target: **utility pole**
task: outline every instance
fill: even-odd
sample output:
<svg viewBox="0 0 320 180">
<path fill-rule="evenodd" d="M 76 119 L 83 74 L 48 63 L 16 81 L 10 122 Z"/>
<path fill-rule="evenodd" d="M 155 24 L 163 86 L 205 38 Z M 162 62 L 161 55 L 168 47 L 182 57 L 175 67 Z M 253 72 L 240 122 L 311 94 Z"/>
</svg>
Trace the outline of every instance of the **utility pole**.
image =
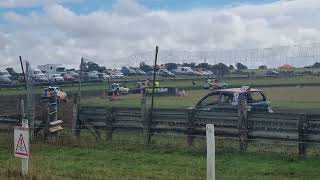
<svg viewBox="0 0 320 180">
<path fill-rule="evenodd" d="M 80 106 L 81 98 L 81 90 L 82 92 L 81 88 L 82 84 L 81 86 L 82 81 L 83 67 L 84 58 L 82 56 L 81 59 L 80 68 L 79 66 L 80 70 L 79 78 L 78 93 L 78 97 L 79 95 L 78 102 Z"/>
<path fill-rule="evenodd" d="M 152 121 L 152 117 L 154 102 L 154 96 L 155 88 L 156 74 L 156 70 L 157 64 L 158 52 L 159 48 L 160 47 L 156 46 L 155 56 L 153 74 L 153 78 L 152 93 L 151 105 L 149 117 L 150 118 L 149 123 L 151 123 L 147 126 L 151 126 Z M 152 136 L 147 136 L 149 137 L 148 142 L 150 141 L 150 137 Z"/>
</svg>

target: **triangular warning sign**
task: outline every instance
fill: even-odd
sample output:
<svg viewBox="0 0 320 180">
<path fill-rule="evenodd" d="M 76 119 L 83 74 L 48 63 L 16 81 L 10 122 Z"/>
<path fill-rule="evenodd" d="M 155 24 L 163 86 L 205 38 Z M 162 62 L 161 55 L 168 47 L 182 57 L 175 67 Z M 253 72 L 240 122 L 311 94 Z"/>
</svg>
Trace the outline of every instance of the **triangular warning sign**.
<svg viewBox="0 0 320 180">
<path fill-rule="evenodd" d="M 25 142 L 23 138 L 23 136 L 24 135 L 20 134 L 18 142 L 15 149 L 15 153 L 20 155 L 24 155 L 28 156 L 27 148 Z"/>
</svg>

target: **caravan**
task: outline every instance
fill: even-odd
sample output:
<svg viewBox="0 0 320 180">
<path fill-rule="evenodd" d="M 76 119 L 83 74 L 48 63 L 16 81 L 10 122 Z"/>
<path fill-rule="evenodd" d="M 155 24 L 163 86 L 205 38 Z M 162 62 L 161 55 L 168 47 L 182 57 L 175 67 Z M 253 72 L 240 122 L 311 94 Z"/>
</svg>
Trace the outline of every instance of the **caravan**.
<svg viewBox="0 0 320 180">
<path fill-rule="evenodd" d="M 39 69 L 43 72 L 47 74 L 60 74 L 60 75 L 65 73 L 66 68 L 61 65 L 62 64 L 47 64 L 43 65 L 39 65 L 38 68 Z"/>
<path fill-rule="evenodd" d="M 12 82 L 11 77 L 11 76 L 8 71 L 4 69 L 0 69 L 0 83 L 8 84 Z"/>
</svg>

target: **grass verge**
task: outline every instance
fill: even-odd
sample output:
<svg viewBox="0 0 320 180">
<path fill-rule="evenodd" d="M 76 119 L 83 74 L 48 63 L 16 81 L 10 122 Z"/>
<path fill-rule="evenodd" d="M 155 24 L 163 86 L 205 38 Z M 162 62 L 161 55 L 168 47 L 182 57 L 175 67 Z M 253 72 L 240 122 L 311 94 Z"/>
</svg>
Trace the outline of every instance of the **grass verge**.
<svg viewBox="0 0 320 180">
<path fill-rule="evenodd" d="M 102 142 L 98 144 L 92 141 L 91 137 L 84 133 L 82 142 L 76 146 L 67 143 L 63 146 L 59 145 L 37 143 L 32 145 L 32 154 L 30 160 L 30 175 L 25 179 L 206 179 L 206 170 L 205 139 L 198 139 L 196 145 L 192 148 L 185 146 L 185 137 L 173 136 L 161 136 L 152 138 L 151 144 L 147 146 L 142 144 L 143 138 L 134 135 L 122 134 L 117 134 L 111 143 Z M 226 139 L 217 139 L 216 156 L 216 179 L 320 179 L 320 160 L 317 153 L 305 158 L 300 158 L 289 149 L 296 149 L 296 146 L 272 145 L 262 145 L 252 144 L 247 152 L 241 152 L 237 150 L 238 142 Z M 19 158 L 14 158 L 10 148 L 0 148 L 0 179 L 23 179 L 19 174 L 20 162 Z M 280 151 L 276 153 L 273 151 Z"/>
</svg>

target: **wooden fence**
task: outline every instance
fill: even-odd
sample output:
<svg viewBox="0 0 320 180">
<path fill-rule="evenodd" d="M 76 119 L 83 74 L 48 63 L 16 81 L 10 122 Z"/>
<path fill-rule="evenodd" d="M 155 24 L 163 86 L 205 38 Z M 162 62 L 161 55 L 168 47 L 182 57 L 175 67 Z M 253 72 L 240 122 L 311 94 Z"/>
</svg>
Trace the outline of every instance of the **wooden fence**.
<svg viewBox="0 0 320 180">
<path fill-rule="evenodd" d="M 154 109 L 151 118 L 148 108 L 142 104 L 142 108 L 113 108 L 91 107 L 81 107 L 78 111 L 78 120 L 76 124 L 78 130 L 80 135 L 80 127 L 89 129 L 95 136 L 97 140 L 101 140 L 100 130 L 107 132 L 106 136 L 108 140 L 112 139 L 112 135 L 114 131 L 136 131 L 145 133 L 145 137 L 146 143 L 150 142 L 151 135 L 155 133 L 180 133 L 186 135 L 188 144 L 192 146 L 195 136 L 205 136 L 205 130 L 206 124 L 214 124 L 216 136 L 227 137 L 234 137 L 239 138 L 240 150 L 246 150 L 250 140 L 254 140 L 269 141 L 281 143 L 294 143 L 298 144 L 299 152 L 300 156 L 306 154 L 307 143 L 320 143 L 320 114 L 302 114 L 280 113 L 252 112 L 248 112 L 245 103 L 234 109 L 212 110 L 208 111 L 192 109 Z"/>
</svg>

